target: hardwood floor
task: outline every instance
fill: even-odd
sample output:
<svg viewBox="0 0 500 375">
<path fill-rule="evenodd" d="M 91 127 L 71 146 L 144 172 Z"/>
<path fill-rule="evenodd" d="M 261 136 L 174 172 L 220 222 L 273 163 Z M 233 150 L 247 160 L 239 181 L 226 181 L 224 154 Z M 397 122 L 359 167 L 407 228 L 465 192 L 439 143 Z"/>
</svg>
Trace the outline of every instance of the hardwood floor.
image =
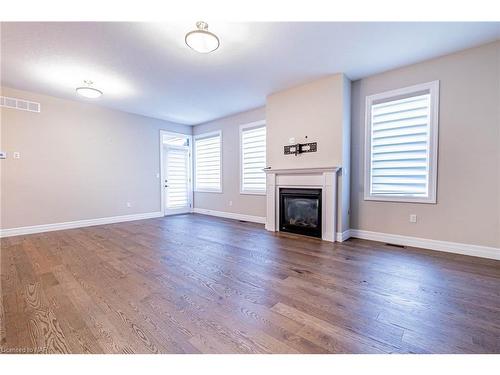
<svg viewBox="0 0 500 375">
<path fill-rule="evenodd" d="M 1 240 L 1 263 L 0 352 L 99 353 L 493 353 L 500 353 L 500 262 L 496 261 L 416 249 L 402 249 L 364 240 L 350 240 L 341 244 L 333 244 L 310 238 L 266 232 L 262 225 L 198 215 L 182 215 L 171 217 L 6 238 Z"/>
</svg>

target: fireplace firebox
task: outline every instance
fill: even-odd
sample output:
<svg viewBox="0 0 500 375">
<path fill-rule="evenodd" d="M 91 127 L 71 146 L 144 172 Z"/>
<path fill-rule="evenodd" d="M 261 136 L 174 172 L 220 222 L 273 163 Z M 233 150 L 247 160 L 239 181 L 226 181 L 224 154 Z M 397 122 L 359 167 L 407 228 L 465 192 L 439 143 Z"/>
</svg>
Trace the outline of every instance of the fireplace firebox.
<svg viewBox="0 0 500 375">
<path fill-rule="evenodd" d="M 279 212 L 280 222 L 279 229 L 282 231 L 322 238 L 322 226 L 321 201 L 322 189 L 288 188 L 279 188 L 280 208 Z"/>
</svg>

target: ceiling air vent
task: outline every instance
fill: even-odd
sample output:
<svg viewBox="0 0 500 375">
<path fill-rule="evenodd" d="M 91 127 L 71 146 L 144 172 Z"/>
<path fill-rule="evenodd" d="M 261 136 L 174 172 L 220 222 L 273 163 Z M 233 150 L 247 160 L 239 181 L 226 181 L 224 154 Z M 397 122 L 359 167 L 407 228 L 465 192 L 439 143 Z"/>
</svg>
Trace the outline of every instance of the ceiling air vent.
<svg viewBox="0 0 500 375">
<path fill-rule="evenodd" d="M 26 100 L 13 98 L 2 96 L 0 96 L 0 107 L 12 108 L 15 109 L 33 112 L 40 112 L 40 103 L 28 101 Z"/>
</svg>

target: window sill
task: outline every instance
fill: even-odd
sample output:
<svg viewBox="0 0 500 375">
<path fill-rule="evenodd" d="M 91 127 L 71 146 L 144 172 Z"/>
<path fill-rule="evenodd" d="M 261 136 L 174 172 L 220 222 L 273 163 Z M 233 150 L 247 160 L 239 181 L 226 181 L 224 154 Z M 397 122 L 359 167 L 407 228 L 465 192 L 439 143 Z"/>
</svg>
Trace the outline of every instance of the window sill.
<svg viewBox="0 0 500 375">
<path fill-rule="evenodd" d="M 255 192 L 249 191 L 240 191 L 240 195 L 258 195 L 265 196 L 267 193 L 264 191 Z"/>
<path fill-rule="evenodd" d="M 436 204 L 437 202 L 436 198 L 430 197 L 425 197 L 419 198 L 415 197 L 406 197 L 386 196 L 365 196 L 364 199 L 366 201 L 377 201 L 386 202 L 403 203 Z"/>
<path fill-rule="evenodd" d="M 194 189 L 193 192 L 198 193 L 216 193 L 220 194 L 224 191 L 220 190 L 210 190 L 198 189 Z"/>
</svg>

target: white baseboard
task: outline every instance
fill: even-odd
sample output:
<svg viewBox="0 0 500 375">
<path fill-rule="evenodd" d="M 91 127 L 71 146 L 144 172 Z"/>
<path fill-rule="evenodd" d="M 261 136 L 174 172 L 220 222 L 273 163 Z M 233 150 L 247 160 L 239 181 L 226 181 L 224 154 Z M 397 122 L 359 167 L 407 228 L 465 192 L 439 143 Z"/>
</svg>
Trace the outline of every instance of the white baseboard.
<svg viewBox="0 0 500 375">
<path fill-rule="evenodd" d="M 218 211 L 206 209 L 198 208 L 194 208 L 192 212 L 196 213 L 214 216 L 232 219 L 265 224 L 266 218 L 264 217 L 248 215 L 228 212 Z"/>
<path fill-rule="evenodd" d="M 14 228 L 4 229 L 0 229 L 0 237 L 8 237 L 22 235 L 45 232 L 54 231 L 84 227 L 107 224 L 131 221 L 154 218 L 160 217 L 164 216 L 162 212 L 149 212 L 151 213 L 146 213 L 126 215 L 93 219 L 82 220 L 67 222 L 47 224 Z"/>
<path fill-rule="evenodd" d="M 352 237 L 400 245 L 428 249 L 466 255 L 500 260 L 500 248 L 491 247 L 444 241 L 428 239 L 399 235 L 376 232 L 354 229 L 350 229 L 350 236 Z"/>
<path fill-rule="evenodd" d="M 343 232 L 337 232 L 336 235 L 336 241 L 339 242 L 343 242 L 350 238 L 351 236 L 349 228 L 348 230 L 347 230 Z"/>
</svg>

